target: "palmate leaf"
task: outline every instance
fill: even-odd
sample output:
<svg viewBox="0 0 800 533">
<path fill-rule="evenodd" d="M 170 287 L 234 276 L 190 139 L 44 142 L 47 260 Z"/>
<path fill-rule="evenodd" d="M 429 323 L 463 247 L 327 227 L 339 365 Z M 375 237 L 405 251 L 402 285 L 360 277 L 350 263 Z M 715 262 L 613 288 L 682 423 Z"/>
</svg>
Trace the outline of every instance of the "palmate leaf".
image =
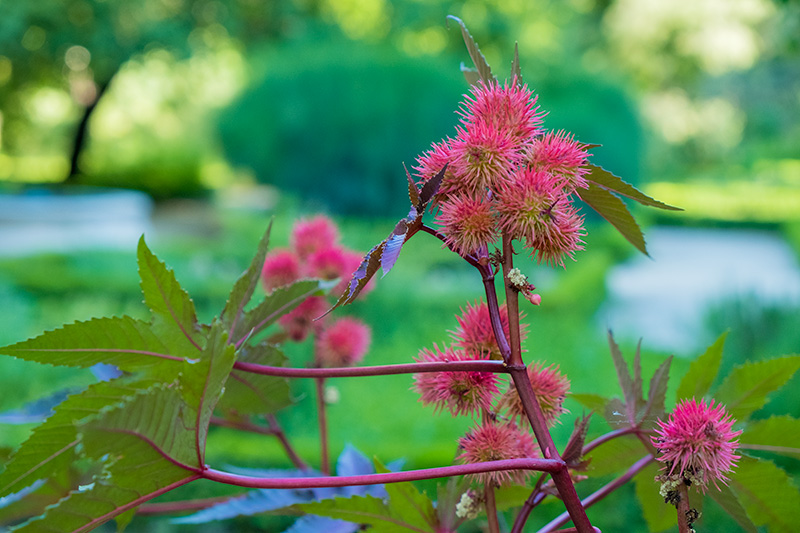
<svg viewBox="0 0 800 533">
<path fill-rule="evenodd" d="M 124 379 L 92 384 L 83 392 L 70 396 L 56 407 L 53 415 L 32 431 L 31 435 L 21 446 L 8 463 L 0 476 L 0 496 L 19 491 L 40 479 L 45 479 L 68 470 L 74 458 L 75 449 L 79 441 L 75 424 L 82 419 L 97 414 L 105 408 L 123 402 L 156 383 L 153 379 L 126 383 Z"/>
<path fill-rule="evenodd" d="M 90 367 L 98 363 L 112 364 L 124 370 L 133 372 L 147 370 L 155 372 L 164 364 L 198 356 L 199 352 L 193 347 L 188 348 L 183 352 L 174 352 L 153 332 L 150 324 L 127 316 L 122 317 L 98 318 L 66 325 L 59 329 L 46 332 L 37 337 L 1 348 L 0 352 L 20 359 L 58 366 Z"/>
<path fill-rule="evenodd" d="M 797 531 L 797 525 L 800 521 L 800 492 L 785 471 L 768 461 L 742 457 L 731 479 L 730 486 L 752 521 L 756 526 L 765 526 L 770 533 L 793 533 Z"/>
<path fill-rule="evenodd" d="M 427 495 L 419 492 L 411 482 L 402 482 L 400 483 L 390 483 L 385 485 L 389 500 L 388 506 L 392 515 L 410 526 L 416 531 L 438 531 L 438 520 L 433 503 Z M 387 473 L 391 471 L 376 459 L 375 468 L 377 473 Z"/>
<path fill-rule="evenodd" d="M 470 86 L 478 84 L 481 80 L 480 74 L 476 68 L 472 67 L 468 67 L 465 63 L 461 62 L 460 65 L 460 70 L 464 76 L 465 79 Z"/>
<path fill-rule="evenodd" d="M 395 228 L 385 242 L 384 248 L 381 254 L 381 267 L 384 277 L 391 270 L 396 262 L 403 245 L 405 243 L 409 229 L 409 224 L 405 218 L 397 223 Z"/>
<path fill-rule="evenodd" d="M 617 375 L 624 397 L 625 410 L 628 419 L 631 424 L 635 423 L 636 414 L 640 407 L 644 406 L 644 400 L 642 395 L 641 372 L 638 355 L 634 361 L 635 375 L 637 379 L 632 378 L 629 368 L 619 348 L 614 339 L 611 331 L 608 331 L 608 341 L 613 361 Z"/>
<path fill-rule="evenodd" d="M 756 421 L 748 424 L 738 439 L 745 449 L 763 450 L 800 459 L 800 420 L 787 415 L 775 416 L 768 419 Z"/>
<path fill-rule="evenodd" d="M 607 442 L 593 449 L 587 457 L 590 459 L 589 468 L 583 473 L 588 476 L 593 477 L 605 476 L 611 474 L 615 474 L 630 467 L 632 458 L 639 458 L 649 452 L 635 435 L 625 435 Z"/>
<path fill-rule="evenodd" d="M 650 464 L 637 474 L 634 479 L 635 493 L 648 527 L 647 531 L 654 533 L 675 528 L 676 520 L 676 511 L 673 506 L 665 503 L 659 492 L 659 485 L 654 479 L 660 472 L 661 464 Z"/>
<path fill-rule="evenodd" d="M 607 190 L 591 182 L 587 189 L 580 189 L 578 193 L 581 199 L 618 230 L 620 234 L 642 253 L 649 256 L 643 234 L 639 226 L 623 202 L 616 196 Z"/>
<path fill-rule="evenodd" d="M 709 490 L 708 495 L 711 499 L 724 509 L 726 513 L 730 516 L 748 533 L 757 533 L 757 528 L 750 519 L 741 503 L 735 493 L 727 485 L 720 485 L 718 490 Z"/>
<path fill-rule="evenodd" d="M 145 303 L 153 314 L 153 322 L 154 330 L 167 345 L 174 344 L 171 348 L 186 351 L 182 343 L 187 343 L 199 350 L 205 341 L 199 327 L 194 304 L 188 294 L 179 284 L 173 272 L 150 251 L 143 237 L 138 241 L 137 256 L 141 287 Z"/>
<path fill-rule="evenodd" d="M 699 357 L 691 364 L 688 371 L 684 376 L 681 381 L 676 392 L 676 399 L 679 401 L 683 399 L 696 398 L 698 399 L 704 397 L 708 392 L 719 370 L 725 341 L 728 333 L 725 332 Z"/>
<path fill-rule="evenodd" d="M 245 307 L 249 302 L 259 283 L 261 273 L 268 250 L 272 223 L 271 221 L 257 247 L 256 254 L 248 267 L 235 282 L 220 317 L 223 323 L 233 332 L 236 328 L 236 324 L 243 314 Z"/>
<path fill-rule="evenodd" d="M 457 17 L 449 14 L 446 18 L 459 24 L 463 38 L 470 56 L 479 74 L 482 81 L 487 84 L 495 81 L 491 69 L 473 38 L 467 29 L 463 21 Z"/>
<path fill-rule="evenodd" d="M 570 395 L 569 398 L 576 401 L 584 407 L 592 411 L 603 414 L 610 399 L 597 394 L 585 393 L 575 393 Z"/>
<path fill-rule="evenodd" d="M 669 356 L 656 370 L 650 381 L 648 392 L 648 398 L 644 409 L 638 417 L 638 421 L 641 427 L 647 428 L 655 426 L 656 419 L 662 417 L 665 412 L 665 401 L 669 376 L 669 371 L 673 357 Z"/>
<path fill-rule="evenodd" d="M 422 529 L 407 522 L 393 513 L 389 504 L 384 503 L 382 499 L 369 495 L 363 496 L 353 496 L 349 498 L 341 498 L 327 499 L 316 502 L 296 505 L 297 509 L 307 513 L 371 526 L 369 530 L 378 533 L 407 533 L 411 531 L 422 533 L 435 533 L 435 529 L 429 526 Z"/>
<path fill-rule="evenodd" d="M 581 466 L 581 461 L 583 454 L 583 449 L 588 431 L 591 414 L 586 416 L 576 419 L 573 431 L 562 454 L 562 459 L 572 468 Z"/>
<path fill-rule="evenodd" d="M 239 416 L 260 415 L 272 413 L 292 403 L 288 382 L 286 378 L 277 377 L 233 370 L 225 386 L 225 391 L 217 406 L 220 411 Z M 276 346 L 264 343 L 253 346 L 247 346 L 243 347 L 237 359 L 239 361 L 270 366 L 284 366 L 288 358 Z"/>
<path fill-rule="evenodd" d="M 715 400 L 725 405 L 727 412 L 736 419 L 741 421 L 747 419 L 751 413 L 765 405 L 768 399 L 768 395 L 782 387 L 794 374 L 800 367 L 800 356 L 795 355 L 772 359 L 746 363 L 733 369 L 716 391 L 714 395 Z"/>
<path fill-rule="evenodd" d="M 625 196 L 634 200 L 645 206 L 653 207 L 665 210 L 682 211 L 683 209 L 666 204 L 651 197 L 643 193 L 617 176 L 599 166 L 589 164 L 590 171 L 584 178 L 591 182 L 603 188 Z"/>
</svg>

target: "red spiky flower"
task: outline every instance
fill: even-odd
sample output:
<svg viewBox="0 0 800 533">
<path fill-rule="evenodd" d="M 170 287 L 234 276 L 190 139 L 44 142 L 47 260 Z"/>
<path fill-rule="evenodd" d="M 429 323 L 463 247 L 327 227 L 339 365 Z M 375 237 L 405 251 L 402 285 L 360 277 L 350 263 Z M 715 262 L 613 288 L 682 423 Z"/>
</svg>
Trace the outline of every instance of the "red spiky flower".
<svg viewBox="0 0 800 533">
<path fill-rule="evenodd" d="M 528 432 L 521 430 L 514 422 L 498 423 L 487 421 L 471 430 L 459 440 L 459 447 L 462 451 L 457 460 L 469 464 L 491 461 L 534 457 L 538 454 L 532 437 Z M 522 484 L 532 472 L 525 470 L 515 470 L 513 471 L 497 471 L 474 474 L 474 478 L 483 483 L 490 483 L 497 486 L 511 482 Z"/>
<path fill-rule="evenodd" d="M 554 364 L 545 367 L 543 362 L 536 362 L 528 366 L 527 371 L 531 384 L 548 426 L 552 427 L 556 425 L 561 414 L 568 412 L 562 405 L 569 391 L 570 383 L 567 377 L 560 373 L 558 365 Z M 508 409 L 508 417 L 523 420 L 527 420 L 523 405 L 515 387 L 511 385 L 498 402 L 498 410 Z"/>
</svg>

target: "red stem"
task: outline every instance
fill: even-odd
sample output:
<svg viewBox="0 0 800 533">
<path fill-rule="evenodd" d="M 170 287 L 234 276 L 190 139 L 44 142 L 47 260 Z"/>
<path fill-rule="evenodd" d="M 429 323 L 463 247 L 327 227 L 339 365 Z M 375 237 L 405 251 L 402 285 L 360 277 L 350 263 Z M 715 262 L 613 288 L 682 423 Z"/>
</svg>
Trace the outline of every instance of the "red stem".
<svg viewBox="0 0 800 533">
<path fill-rule="evenodd" d="M 626 473 L 596 491 L 581 502 L 584 507 L 587 508 L 601 500 L 618 488 L 625 484 L 643 469 L 655 460 L 652 455 L 647 455 L 632 465 Z M 567 523 L 570 519 L 569 513 L 563 513 L 539 530 L 537 533 L 553 533 L 555 529 Z"/>
<path fill-rule="evenodd" d="M 330 475 L 330 464 L 328 448 L 328 437 L 327 426 L 326 407 L 324 395 L 325 378 L 316 378 L 317 407 L 320 439 L 320 472 L 327 476 Z"/>
<path fill-rule="evenodd" d="M 678 528 L 680 533 L 692 533 L 694 531 L 690 525 L 688 518 L 688 514 L 690 510 L 690 506 L 688 494 L 688 486 L 683 482 L 681 482 L 678 488 L 680 498 L 676 504 Z"/>
<path fill-rule="evenodd" d="M 488 529 L 489 533 L 500 533 L 500 530 L 497 513 L 494 488 L 490 483 L 484 484 L 485 507 L 488 523 Z"/>
<path fill-rule="evenodd" d="M 289 442 L 285 434 L 274 415 L 270 414 L 266 416 L 270 426 L 270 430 L 274 434 L 281 444 L 290 460 L 295 467 L 302 470 L 305 470 L 309 468 L 308 464 L 301 459 Z"/>
<path fill-rule="evenodd" d="M 502 361 L 479 360 L 478 361 L 463 361 L 414 363 L 360 367 L 324 368 L 293 368 L 269 366 L 237 361 L 233 367 L 238 370 L 263 375 L 302 378 L 326 378 L 349 377 L 395 375 L 400 374 L 451 371 L 470 371 L 504 373 L 509 371 Z"/>
<path fill-rule="evenodd" d="M 247 488 L 263 488 L 300 489 L 382 484 L 457 476 L 487 472 L 515 470 L 530 470 L 552 472 L 565 468 L 563 461 L 534 458 L 521 458 L 460 465 L 392 473 L 370 474 L 354 476 L 337 476 L 294 478 L 263 478 L 238 475 L 207 468 L 197 473 L 204 479 Z"/>
</svg>

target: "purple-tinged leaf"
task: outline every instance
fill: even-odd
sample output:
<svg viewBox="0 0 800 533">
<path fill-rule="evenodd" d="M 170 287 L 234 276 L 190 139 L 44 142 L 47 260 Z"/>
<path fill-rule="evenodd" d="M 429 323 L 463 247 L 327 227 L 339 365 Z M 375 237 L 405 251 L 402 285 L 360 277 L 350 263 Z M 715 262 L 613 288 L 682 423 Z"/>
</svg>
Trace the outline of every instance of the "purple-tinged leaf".
<svg viewBox="0 0 800 533">
<path fill-rule="evenodd" d="M 512 82 L 519 86 L 523 86 L 523 80 L 521 72 L 519 56 L 518 43 L 515 42 L 514 53 L 511 69 L 511 74 Z"/>
<path fill-rule="evenodd" d="M 637 345 L 634 357 L 633 370 L 633 397 L 635 400 L 634 412 L 638 414 L 643 407 L 644 409 L 645 403 L 643 397 L 644 392 L 641 363 L 641 338 L 637 344 Z"/>
<path fill-rule="evenodd" d="M 122 376 L 123 372 L 116 366 L 103 363 L 99 363 L 92 366 L 90 369 L 97 379 L 101 381 L 109 381 Z"/>
<path fill-rule="evenodd" d="M 139 240 L 137 255 L 141 287 L 144 298 L 144 302 L 153 313 L 153 330 L 173 349 L 185 350 L 184 342 L 199 351 L 204 343 L 203 334 L 199 327 L 194 304 L 188 294 L 179 284 L 174 273 L 150 251 L 143 237 Z"/>
<path fill-rule="evenodd" d="M 170 522 L 177 524 L 197 524 L 229 519 L 241 516 L 251 516 L 290 506 L 295 504 L 313 501 L 313 495 L 311 491 L 305 490 L 283 489 L 257 489 L 240 496 L 236 496 L 190 515 L 170 520 Z"/>
<path fill-rule="evenodd" d="M 4 424 L 15 425 L 37 423 L 41 423 L 53 413 L 53 409 L 67 398 L 71 394 L 77 392 L 73 390 L 63 390 L 29 403 L 18 409 L 13 410 L 0 413 L 0 423 Z"/>
<path fill-rule="evenodd" d="M 489 66 L 476 43 L 467 29 L 463 21 L 459 18 L 448 14 L 447 19 L 452 20 L 459 24 L 463 38 L 470 56 L 479 74 L 482 81 L 486 84 L 496 81 Z"/>
<path fill-rule="evenodd" d="M 581 199 L 617 229 L 621 235 L 645 255 L 649 255 L 647 251 L 643 233 L 623 202 L 607 190 L 590 182 L 588 189 L 580 189 L 578 193 Z"/>
<path fill-rule="evenodd" d="M 619 398 L 613 398 L 607 403 L 603 415 L 609 425 L 616 429 L 632 426 L 632 423 L 626 411 L 627 407 Z"/>
<path fill-rule="evenodd" d="M 624 406 L 623 415 L 627 414 L 628 421 L 632 424 L 635 423 L 635 417 L 637 401 L 635 386 L 628 366 L 619 348 L 614 339 L 611 330 L 608 333 L 608 341 L 614 365 L 624 398 Z M 620 410 L 615 405 L 615 410 Z"/>
<path fill-rule="evenodd" d="M 408 189 L 409 199 L 411 204 L 414 208 L 418 208 L 421 204 L 421 201 L 419 189 L 408 170 L 404 163 L 404 168 L 406 173 L 408 184 Z"/>
<path fill-rule="evenodd" d="M 393 232 L 386 240 L 381 257 L 381 266 L 384 277 L 391 270 L 396 262 L 403 245 L 405 243 L 409 227 L 407 221 L 403 218 L 396 226 Z"/>
<path fill-rule="evenodd" d="M 713 382 L 716 377 L 720 367 L 724 345 L 728 332 L 724 332 L 708 349 L 691 364 L 687 372 L 682 379 L 676 391 L 676 399 L 679 401 L 683 399 L 697 398 L 698 399 L 703 398 L 709 391 Z"/>
<path fill-rule="evenodd" d="M 708 490 L 708 496 L 714 501 L 732 518 L 740 525 L 745 532 L 750 533 L 758 533 L 758 529 L 753 523 L 736 495 L 727 485 L 721 484 L 718 490 Z"/>
<path fill-rule="evenodd" d="M 6 508 L 10 505 L 19 501 L 40 488 L 45 482 L 45 480 L 39 479 L 29 486 L 24 488 L 17 492 L 0 498 L 0 509 Z"/>
<path fill-rule="evenodd" d="M 683 209 L 666 204 L 650 197 L 640 191 L 617 176 L 599 166 L 593 165 L 589 165 L 591 171 L 584 177 L 589 181 L 603 188 L 617 193 L 632 199 L 643 205 L 657 208 L 665 210 L 682 211 Z"/>
<path fill-rule="evenodd" d="M 740 421 L 747 419 L 751 413 L 761 408 L 767 403 L 769 395 L 782 387 L 794 374 L 800 367 L 800 355 L 796 355 L 772 359 L 746 363 L 733 369 L 713 395 L 715 400 L 725 405 L 727 412 L 734 418 Z"/>
<path fill-rule="evenodd" d="M 329 533 L 354 533 L 361 530 L 361 526 L 355 523 L 314 515 L 306 515 L 299 518 L 294 524 L 284 531 L 284 533 L 318 533 L 322 532 Z"/>
<path fill-rule="evenodd" d="M 465 63 L 462 62 L 460 65 L 460 69 L 465 79 L 470 86 L 479 84 L 481 80 L 479 72 L 476 68 L 467 67 Z"/>
<path fill-rule="evenodd" d="M 569 439 L 562 455 L 562 459 L 570 466 L 574 468 L 580 466 L 583 453 L 583 449 L 589 426 L 591 415 L 592 414 L 576 419 L 573 432 Z"/>
<path fill-rule="evenodd" d="M 760 450 L 800 459 L 800 420 L 787 415 L 783 415 L 753 422 L 747 425 L 738 440 L 743 449 L 754 450 Z"/>
<path fill-rule="evenodd" d="M 371 474 L 375 473 L 375 468 L 371 461 L 361 452 L 351 444 L 347 444 L 342 452 L 339 456 L 337 462 L 336 471 L 338 476 L 353 476 Z"/>
<path fill-rule="evenodd" d="M 639 423 L 641 428 L 648 429 L 656 426 L 656 420 L 662 417 L 665 412 L 665 401 L 669 376 L 669 372 L 673 356 L 669 356 L 657 369 L 654 373 L 649 385 L 647 402 L 639 417 Z"/>
<path fill-rule="evenodd" d="M 365 256 L 357 270 L 354 273 L 347 288 L 332 308 L 327 311 L 324 316 L 328 314 L 340 306 L 349 304 L 354 300 L 379 269 L 381 263 L 380 259 L 387 241 L 384 240 L 369 251 Z"/>
<path fill-rule="evenodd" d="M 420 194 L 421 204 L 417 208 L 417 210 L 420 214 L 435 195 L 439 189 L 442 181 L 447 171 L 448 165 L 445 165 L 437 174 L 427 181 L 423 186 Z"/>
</svg>

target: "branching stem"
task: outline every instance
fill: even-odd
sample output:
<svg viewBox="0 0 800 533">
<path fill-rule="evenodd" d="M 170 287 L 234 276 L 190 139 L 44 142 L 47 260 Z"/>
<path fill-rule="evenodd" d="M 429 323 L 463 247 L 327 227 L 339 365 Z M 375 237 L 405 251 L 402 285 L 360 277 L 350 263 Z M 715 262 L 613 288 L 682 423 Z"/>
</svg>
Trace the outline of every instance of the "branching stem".
<svg viewBox="0 0 800 533">
<path fill-rule="evenodd" d="M 328 446 L 328 438 L 325 393 L 325 378 L 316 378 L 316 383 L 317 405 L 319 428 L 320 440 L 320 470 L 325 476 L 330 475 L 330 464 Z"/>
</svg>

